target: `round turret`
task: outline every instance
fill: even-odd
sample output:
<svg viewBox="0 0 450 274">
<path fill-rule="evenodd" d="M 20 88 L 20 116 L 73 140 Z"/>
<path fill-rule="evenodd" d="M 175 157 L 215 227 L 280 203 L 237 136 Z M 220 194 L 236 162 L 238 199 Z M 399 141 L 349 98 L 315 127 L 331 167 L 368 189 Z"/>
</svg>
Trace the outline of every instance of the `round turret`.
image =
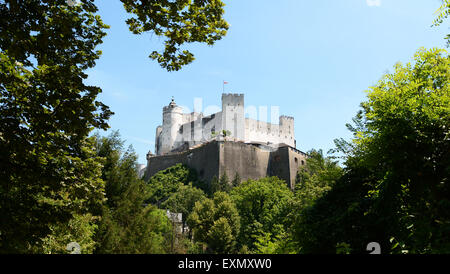
<svg viewBox="0 0 450 274">
<path fill-rule="evenodd" d="M 183 121 L 183 115 L 182 108 L 176 104 L 173 96 L 172 99 L 168 106 L 163 107 L 163 122 L 161 136 L 161 153 L 165 153 L 170 152 L 174 148 L 175 142 L 177 139 L 180 127 Z"/>
</svg>

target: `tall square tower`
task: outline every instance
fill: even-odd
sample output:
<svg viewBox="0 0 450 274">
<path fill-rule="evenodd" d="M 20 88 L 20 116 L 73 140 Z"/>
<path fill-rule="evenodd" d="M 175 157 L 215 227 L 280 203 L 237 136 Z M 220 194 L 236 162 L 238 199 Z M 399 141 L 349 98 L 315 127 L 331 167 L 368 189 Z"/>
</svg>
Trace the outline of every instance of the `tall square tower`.
<svg viewBox="0 0 450 274">
<path fill-rule="evenodd" d="M 232 138 L 244 141 L 245 139 L 245 126 L 244 103 L 244 94 L 228 94 L 224 93 L 222 96 L 222 129 L 230 132 Z"/>
</svg>

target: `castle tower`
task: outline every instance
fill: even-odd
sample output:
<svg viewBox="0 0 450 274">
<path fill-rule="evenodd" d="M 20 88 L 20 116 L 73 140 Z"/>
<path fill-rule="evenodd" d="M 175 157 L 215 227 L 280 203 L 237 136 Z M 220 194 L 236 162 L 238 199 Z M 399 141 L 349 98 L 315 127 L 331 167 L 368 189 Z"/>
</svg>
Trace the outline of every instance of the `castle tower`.
<svg viewBox="0 0 450 274">
<path fill-rule="evenodd" d="M 244 94 L 227 94 L 223 93 L 222 96 L 222 129 L 231 132 L 231 137 L 240 140 L 245 140 L 245 127 L 244 104 Z"/>
<path fill-rule="evenodd" d="M 289 116 L 284 116 L 284 115 L 279 117 L 279 129 L 280 143 L 284 143 L 290 146 L 295 148 L 296 146 L 294 127 L 294 118 Z"/>
<path fill-rule="evenodd" d="M 160 136 L 159 143 L 160 141 L 160 146 L 156 154 L 160 155 L 169 152 L 176 147 L 178 142 L 180 138 L 179 130 L 183 123 L 183 117 L 182 108 L 175 104 L 173 97 L 171 103 L 163 108 L 163 123 Z"/>
</svg>

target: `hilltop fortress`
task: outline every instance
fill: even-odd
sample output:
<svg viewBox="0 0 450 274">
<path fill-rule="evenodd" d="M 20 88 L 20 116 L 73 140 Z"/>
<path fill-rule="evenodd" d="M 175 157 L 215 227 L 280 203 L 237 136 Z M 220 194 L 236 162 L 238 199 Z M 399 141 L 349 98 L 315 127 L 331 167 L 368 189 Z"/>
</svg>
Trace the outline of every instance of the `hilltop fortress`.
<svg viewBox="0 0 450 274">
<path fill-rule="evenodd" d="M 299 166 L 305 163 L 306 154 L 296 149 L 296 142 L 294 134 L 294 118 L 287 116 L 279 116 L 279 125 L 244 117 L 244 94 L 222 94 L 222 111 L 206 116 L 201 113 L 183 113 L 182 108 L 175 103 L 174 98 L 169 104 L 163 108 L 163 124 L 157 127 L 155 139 L 155 154 L 148 152 L 147 157 L 146 180 L 157 172 L 178 163 L 183 163 L 197 171 L 201 180 L 209 182 L 214 176 L 219 177 L 225 172 L 231 179 L 237 172 L 242 180 L 253 179 L 269 176 L 276 176 L 285 180 L 290 187 L 294 187 L 296 174 Z"/>
</svg>

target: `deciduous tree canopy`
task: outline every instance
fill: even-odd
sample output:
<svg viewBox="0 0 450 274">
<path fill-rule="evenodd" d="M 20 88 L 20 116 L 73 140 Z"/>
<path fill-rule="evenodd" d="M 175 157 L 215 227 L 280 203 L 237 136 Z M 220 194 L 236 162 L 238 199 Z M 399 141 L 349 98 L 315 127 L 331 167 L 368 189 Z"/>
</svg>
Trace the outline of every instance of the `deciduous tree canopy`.
<svg viewBox="0 0 450 274">
<path fill-rule="evenodd" d="M 163 52 L 154 51 L 150 54 L 150 58 L 156 60 L 161 66 L 169 71 L 177 71 L 194 60 L 194 55 L 188 50 L 181 50 L 180 47 L 186 43 L 200 42 L 208 45 L 212 45 L 218 40 L 225 36 L 229 25 L 223 18 L 225 4 L 220 0 L 177 0 L 173 1 L 165 0 L 150 0 L 146 1 L 130 0 L 121 0 L 127 12 L 133 15 L 126 21 L 130 30 L 135 34 L 141 34 L 147 32 L 166 38 Z"/>
<path fill-rule="evenodd" d="M 378 83 L 368 91 L 368 100 L 362 103 L 362 110 L 355 119 L 358 125 L 352 129 L 355 137 L 343 152 L 347 154 L 345 172 L 334 188 L 307 210 L 297 227 L 298 231 L 297 237 L 304 252 L 333 252 L 338 243 L 347 243 L 356 252 L 365 252 L 365 244 L 372 239 L 377 239 L 385 252 L 404 253 L 433 253 L 450 252 L 449 240 L 450 222 L 450 190 L 449 185 L 450 163 L 450 58 L 445 51 L 437 49 L 426 50 L 421 48 L 416 54 L 413 62 L 405 65 L 397 64 L 393 73 L 386 74 Z"/>
<path fill-rule="evenodd" d="M 95 157 L 92 140 L 86 138 L 93 127 L 107 129 L 106 121 L 111 114 L 108 108 L 96 100 L 97 94 L 101 91 L 98 87 L 85 85 L 83 81 L 87 76 L 83 71 L 93 66 L 101 53 L 94 48 L 102 42 L 107 27 L 95 13 L 98 8 L 90 1 L 82 1 L 80 5 L 70 7 L 63 1 L 12 1 L 0 1 L 0 166 L 0 207 L 2 219 L 0 226 L 2 251 L 11 252 L 27 252 L 33 245 L 39 245 L 40 239 L 49 234 L 51 225 L 68 222 L 74 215 L 89 212 L 95 215 L 103 199 L 104 186 L 100 176 L 101 162 Z"/>
</svg>

